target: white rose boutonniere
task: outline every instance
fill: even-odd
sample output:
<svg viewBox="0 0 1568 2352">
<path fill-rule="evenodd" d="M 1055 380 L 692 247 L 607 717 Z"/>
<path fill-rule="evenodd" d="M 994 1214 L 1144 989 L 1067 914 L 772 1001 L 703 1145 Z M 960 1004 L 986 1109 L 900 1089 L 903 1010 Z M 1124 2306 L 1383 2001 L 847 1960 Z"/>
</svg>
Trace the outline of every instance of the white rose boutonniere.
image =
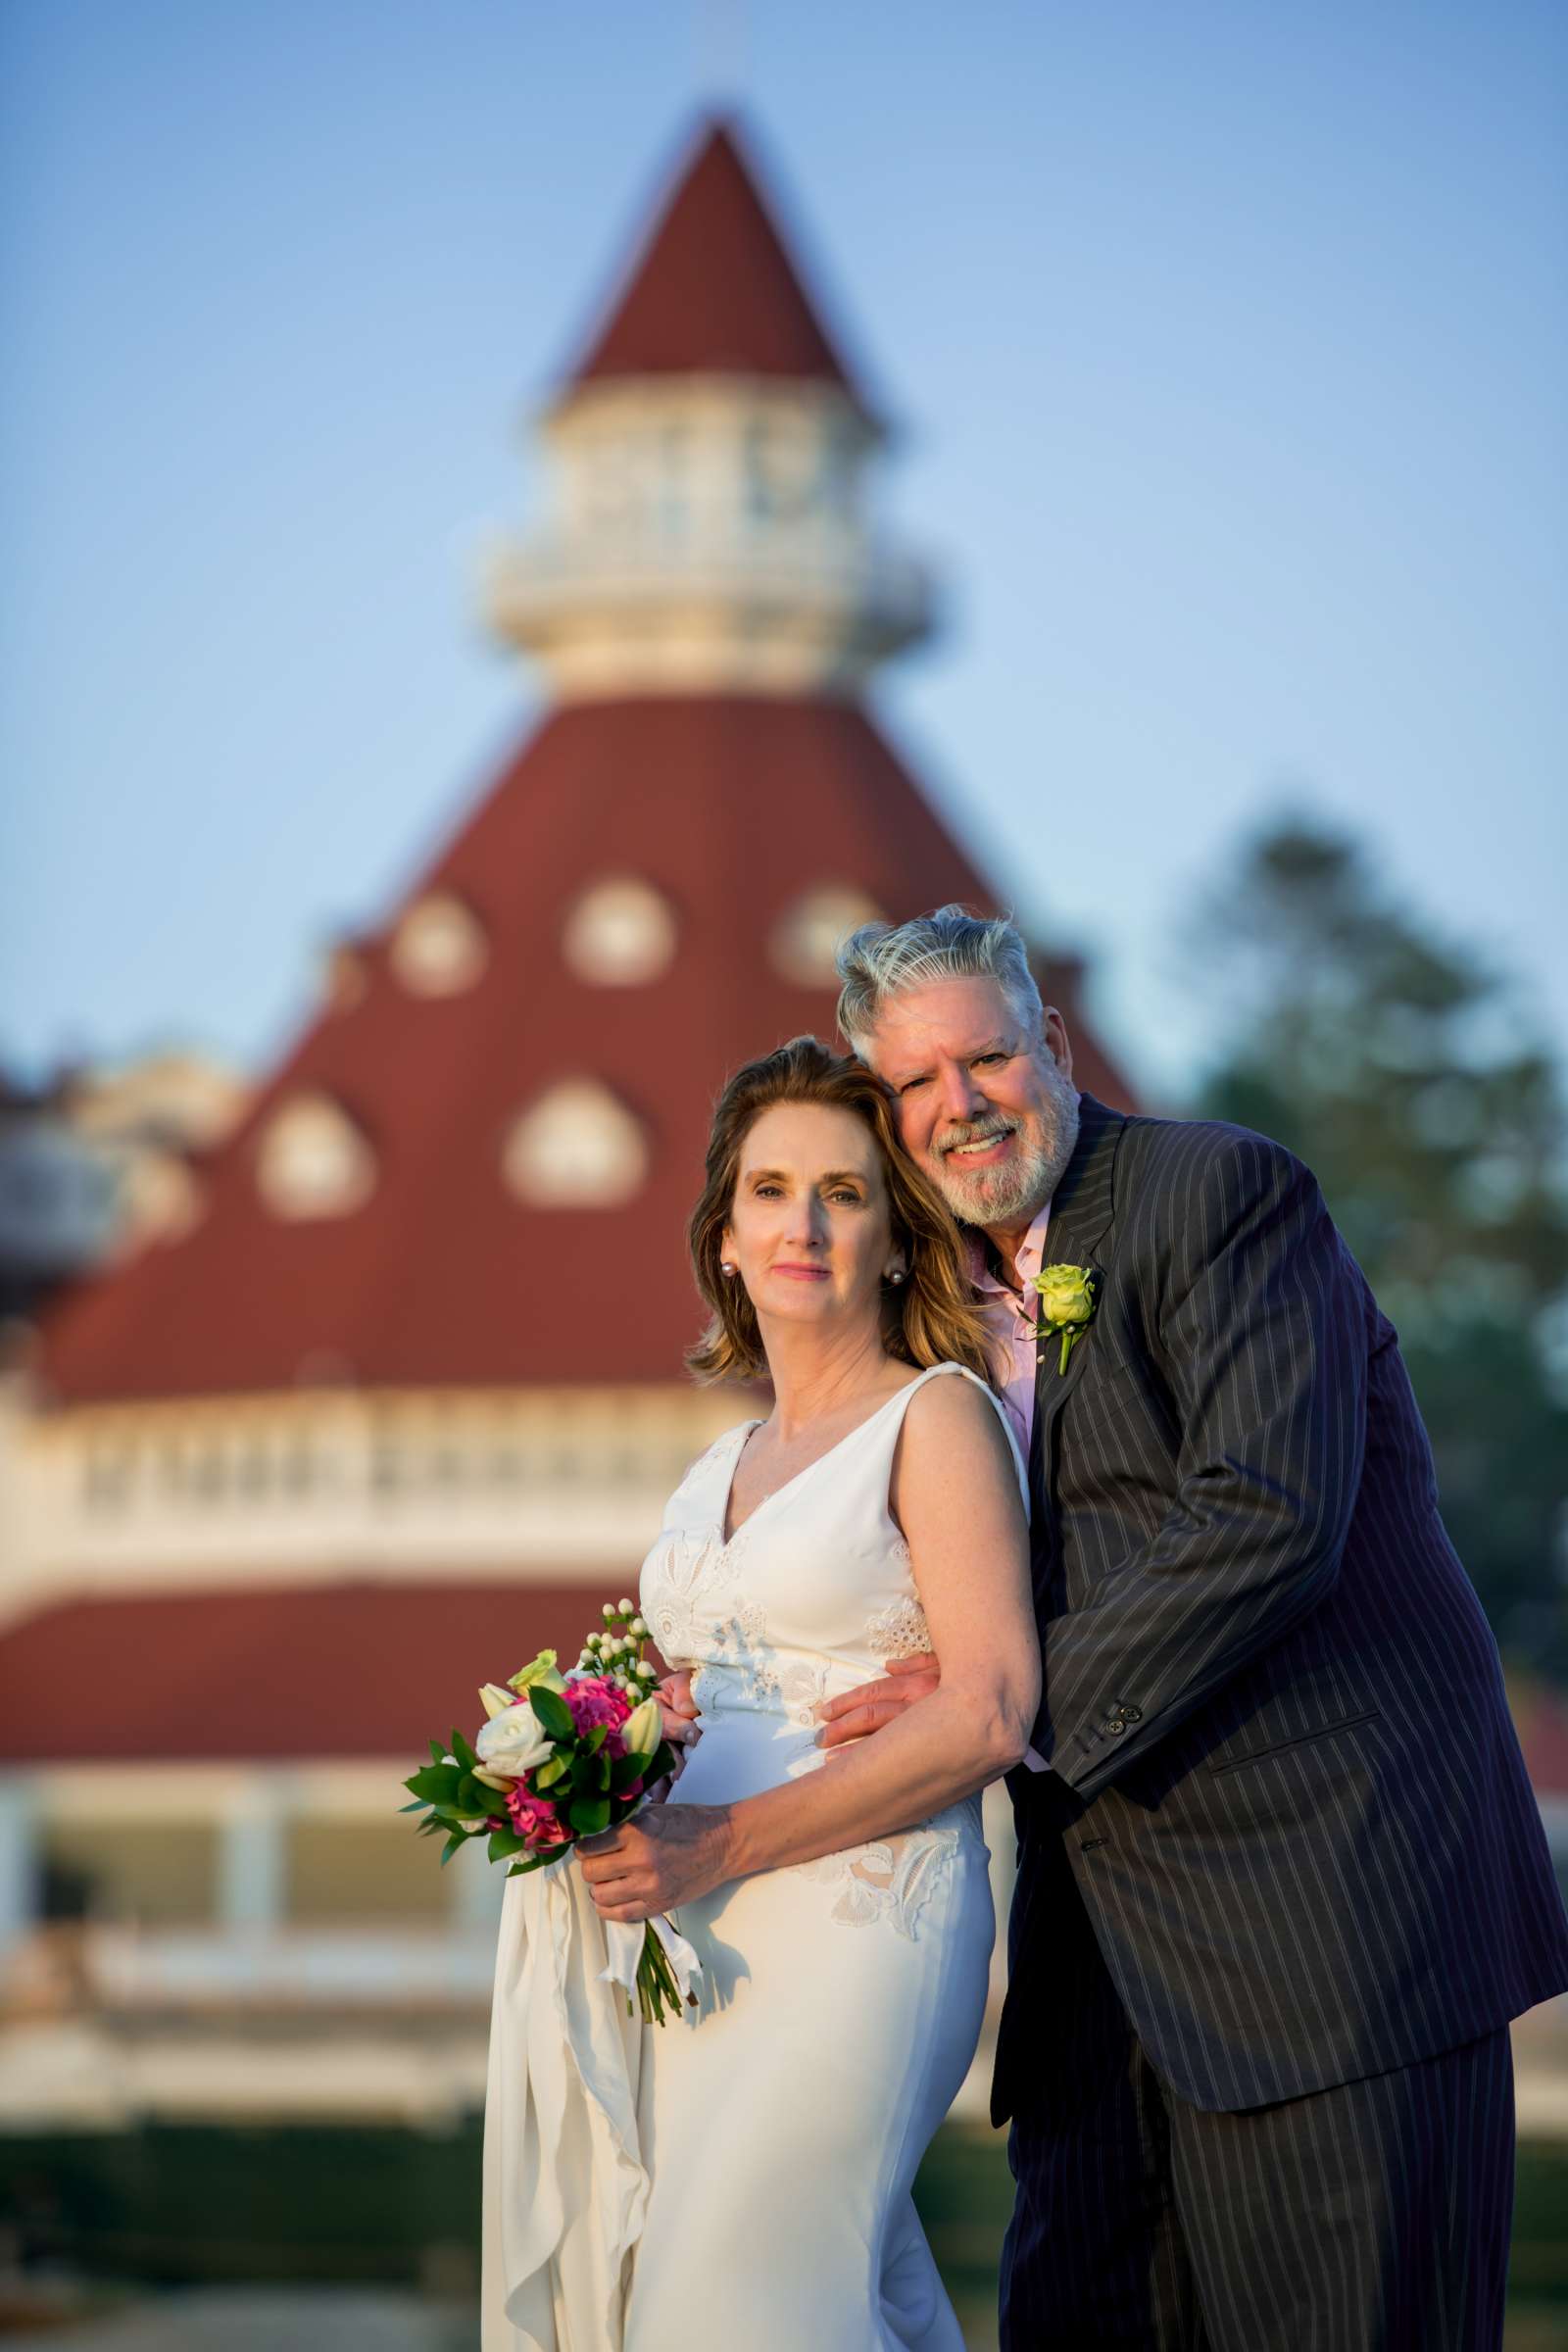
<svg viewBox="0 0 1568 2352">
<path fill-rule="evenodd" d="M 1084 1334 L 1096 1311 L 1095 1290 L 1099 1278 L 1091 1269 L 1076 1265 L 1051 1264 L 1032 1280 L 1040 1298 L 1037 1336 L 1060 1337 L 1061 1345 L 1057 1373 L 1065 1373 L 1072 1346 Z"/>
</svg>

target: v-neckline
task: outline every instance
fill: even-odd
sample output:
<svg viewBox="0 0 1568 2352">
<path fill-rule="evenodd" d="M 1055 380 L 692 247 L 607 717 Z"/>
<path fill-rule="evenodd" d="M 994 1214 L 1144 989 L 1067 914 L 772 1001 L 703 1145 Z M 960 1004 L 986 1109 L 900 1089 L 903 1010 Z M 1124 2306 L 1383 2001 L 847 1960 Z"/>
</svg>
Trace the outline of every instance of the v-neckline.
<svg viewBox="0 0 1568 2352">
<path fill-rule="evenodd" d="M 742 1440 L 734 1454 L 725 1484 L 715 1524 L 721 1549 L 728 1549 L 764 1509 L 827 1461 L 940 1367 L 930 1366 L 902 1387 L 820 1454 L 763 1496 L 738 1525 L 725 1534 L 735 1478 L 749 1437 L 764 1423 L 760 1417 L 742 1425 Z"/>
</svg>

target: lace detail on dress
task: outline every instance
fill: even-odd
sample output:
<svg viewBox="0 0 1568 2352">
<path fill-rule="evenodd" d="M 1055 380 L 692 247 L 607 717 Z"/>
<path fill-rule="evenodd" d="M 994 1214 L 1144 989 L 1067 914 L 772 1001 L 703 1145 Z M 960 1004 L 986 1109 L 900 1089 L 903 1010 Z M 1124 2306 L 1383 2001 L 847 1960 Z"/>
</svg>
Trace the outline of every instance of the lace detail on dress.
<svg viewBox="0 0 1568 2352">
<path fill-rule="evenodd" d="M 840 1924 L 862 1926 L 885 1921 L 906 1939 L 916 1940 L 919 1918 L 958 1846 L 961 1831 L 956 1826 L 931 1824 L 792 1867 L 802 1876 L 842 1886 L 829 1916 Z"/>
<path fill-rule="evenodd" d="M 930 1649 L 932 1645 L 929 1627 L 923 1607 L 917 1596 L 909 1594 L 890 1603 L 868 1620 L 863 1635 L 864 1645 L 870 1654 L 882 1660 L 892 1659 Z"/>
<path fill-rule="evenodd" d="M 749 1521 L 725 1544 L 714 1532 L 692 1528 L 665 1531 L 645 1561 L 639 1592 L 641 1611 L 662 1656 L 671 1665 L 694 1658 L 703 1645 L 698 1617 L 698 1599 L 721 1592 L 733 1583 L 745 1554 Z M 749 1423 L 715 1441 L 688 1474 L 688 1480 L 750 1429 Z"/>
<path fill-rule="evenodd" d="M 666 1534 L 646 1562 L 640 1588 L 640 1607 L 660 1653 L 667 1663 L 675 1664 L 692 1656 L 696 1646 L 696 1594 L 704 1581 L 704 1572 L 712 1544 L 681 1534 Z"/>
<path fill-rule="evenodd" d="M 725 1688 L 743 1703 L 765 1705 L 779 1701 L 782 1687 L 777 1665 L 778 1654 L 769 1640 L 765 1611 L 754 1600 L 741 1596 L 727 1617 L 708 1625 L 700 1635 L 700 1645 L 707 1651 L 693 1674 L 693 1697 L 700 1711 L 710 1711 Z"/>
<path fill-rule="evenodd" d="M 818 1702 L 826 1695 L 829 1672 L 827 1663 L 815 1663 L 802 1659 L 787 1665 L 778 1679 L 778 1694 L 792 1722 L 799 1727 L 814 1730 L 819 1722 L 815 1712 Z"/>
</svg>

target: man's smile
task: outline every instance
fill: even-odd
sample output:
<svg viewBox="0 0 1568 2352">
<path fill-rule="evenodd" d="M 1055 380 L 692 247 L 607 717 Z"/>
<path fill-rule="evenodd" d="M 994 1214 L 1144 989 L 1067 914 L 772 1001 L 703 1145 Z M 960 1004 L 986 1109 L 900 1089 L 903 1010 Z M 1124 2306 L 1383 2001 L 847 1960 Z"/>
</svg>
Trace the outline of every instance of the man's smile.
<svg viewBox="0 0 1568 2352">
<path fill-rule="evenodd" d="M 987 1139 L 971 1144 L 950 1147 L 946 1156 L 960 1158 L 971 1164 L 989 1164 L 1002 1155 L 1012 1140 L 1012 1133 L 1009 1131 L 1004 1135 Z"/>
<path fill-rule="evenodd" d="M 937 1149 L 944 1159 L 958 1159 L 968 1166 L 986 1166 L 994 1164 L 1004 1154 L 1014 1139 L 1016 1130 L 1012 1123 L 1005 1122 L 959 1142 L 939 1145 Z"/>
</svg>

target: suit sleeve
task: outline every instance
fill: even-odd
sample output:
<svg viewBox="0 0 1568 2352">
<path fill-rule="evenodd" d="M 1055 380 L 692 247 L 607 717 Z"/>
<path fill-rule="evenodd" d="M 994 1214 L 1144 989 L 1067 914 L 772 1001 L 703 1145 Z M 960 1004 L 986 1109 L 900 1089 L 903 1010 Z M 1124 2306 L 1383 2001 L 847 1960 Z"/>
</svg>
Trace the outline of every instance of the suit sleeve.
<svg viewBox="0 0 1568 2352">
<path fill-rule="evenodd" d="M 1152 1544 L 1107 1577 L 1089 1606 L 1068 1612 L 1044 1627 L 1045 1700 L 1034 1743 L 1083 1798 L 1089 1798 L 1310 1612 L 1332 1588 L 1340 1568 L 1364 1455 L 1367 1349 L 1359 1282 L 1311 1173 L 1277 1145 L 1238 1132 L 1215 1140 L 1211 1130 L 1172 1172 L 1162 1191 L 1172 1216 L 1158 1297 L 1159 1350 L 1182 1426 L 1175 1500 Z"/>
</svg>

